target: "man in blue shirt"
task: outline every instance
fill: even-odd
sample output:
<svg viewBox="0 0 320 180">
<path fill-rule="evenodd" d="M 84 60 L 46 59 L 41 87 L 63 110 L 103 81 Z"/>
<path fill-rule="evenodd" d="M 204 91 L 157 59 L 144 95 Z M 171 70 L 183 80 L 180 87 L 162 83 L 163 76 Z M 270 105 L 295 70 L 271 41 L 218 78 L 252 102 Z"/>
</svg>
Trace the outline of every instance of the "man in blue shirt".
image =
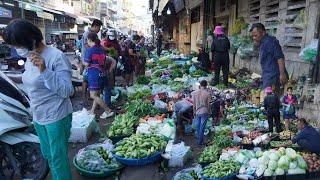
<svg viewBox="0 0 320 180">
<path fill-rule="evenodd" d="M 298 124 L 297 124 L 299 131 L 299 132 L 296 136 L 292 138 L 291 142 L 286 145 L 291 145 L 292 143 L 296 143 L 304 150 L 309 151 L 313 153 L 319 153 L 320 151 L 320 141 L 319 143 L 320 136 L 319 132 L 314 128 L 310 125 L 309 125 L 305 119 L 302 118 L 298 120 Z"/>
<path fill-rule="evenodd" d="M 288 77 L 286 73 L 284 55 L 278 40 L 275 37 L 267 35 L 264 25 L 260 23 L 252 24 L 250 31 L 252 35 L 253 39 L 258 46 L 259 44 L 259 53 L 262 72 L 263 90 L 267 87 L 273 87 L 275 93 L 280 93 L 280 86 L 286 84 Z"/>
</svg>

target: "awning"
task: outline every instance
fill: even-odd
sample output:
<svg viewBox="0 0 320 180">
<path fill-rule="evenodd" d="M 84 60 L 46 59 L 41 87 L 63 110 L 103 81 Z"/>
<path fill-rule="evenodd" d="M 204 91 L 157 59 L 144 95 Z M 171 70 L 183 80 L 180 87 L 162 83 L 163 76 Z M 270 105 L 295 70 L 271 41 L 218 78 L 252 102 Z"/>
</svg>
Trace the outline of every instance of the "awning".
<svg viewBox="0 0 320 180">
<path fill-rule="evenodd" d="M 158 11 L 161 15 L 161 11 L 162 12 L 164 8 L 167 4 L 169 1 L 170 0 L 160 0 L 159 3 Z"/>
<path fill-rule="evenodd" d="M 12 12 L 9 10 L 2 7 L 0 7 L 0 17 L 8 18 L 12 18 Z"/>
<path fill-rule="evenodd" d="M 19 7 L 26 10 L 37 12 L 43 12 L 43 11 L 42 7 L 36 5 L 32 5 L 34 4 L 19 1 Z"/>
<path fill-rule="evenodd" d="M 62 15 L 64 14 L 60 11 L 55 10 L 44 7 L 41 7 L 43 10 L 48 12 L 56 14 Z"/>
<path fill-rule="evenodd" d="M 46 12 L 36 12 L 37 16 L 44 19 L 52 20 L 53 22 L 54 18 L 54 15 Z"/>
<path fill-rule="evenodd" d="M 76 24 L 80 24 L 79 25 L 86 23 L 90 24 L 91 23 L 90 19 L 84 17 L 78 16 L 76 19 Z"/>
<path fill-rule="evenodd" d="M 49 34 L 56 35 L 70 34 L 78 34 L 78 32 L 70 31 L 53 31 Z"/>
<path fill-rule="evenodd" d="M 64 12 L 64 14 L 72 18 L 77 19 L 79 17 L 75 15 L 67 12 Z"/>
</svg>

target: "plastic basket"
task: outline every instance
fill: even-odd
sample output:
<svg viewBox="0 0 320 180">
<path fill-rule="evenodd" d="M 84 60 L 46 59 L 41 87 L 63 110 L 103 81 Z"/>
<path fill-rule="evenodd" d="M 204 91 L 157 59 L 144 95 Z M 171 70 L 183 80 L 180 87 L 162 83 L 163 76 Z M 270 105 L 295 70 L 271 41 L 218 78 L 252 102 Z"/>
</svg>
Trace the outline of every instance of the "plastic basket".
<svg viewBox="0 0 320 180">
<path fill-rule="evenodd" d="M 113 154 L 113 157 L 116 158 L 117 161 L 125 165 L 132 166 L 140 166 L 150 164 L 155 162 L 161 159 L 161 152 L 157 152 L 151 156 L 143 158 L 138 159 L 130 158 L 125 158 L 118 156 L 115 154 Z"/>
<path fill-rule="evenodd" d="M 232 180 L 236 179 L 236 175 L 238 174 L 231 174 L 231 175 L 221 178 L 212 178 L 202 177 L 202 180 Z"/>
<path fill-rule="evenodd" d="M 119 168 L 106 170 L 102 170 L 99 172 L 92 172 L 84 169 L 77 165 L 76 159 L 74 156 L 73 161 L 73 163 L 80 175 L 88 177 L 97 178 L 107 177 L 110 176 L 114 175 L 120 170 L 124 168 L 124 166 L 120 166 Z"/>
<path fill-rule="evenodd" d="M 307 179 L 307 175 L 305 174 L 296 174 L 292 175 L 286 175 L 286 179 L 289 180 L 306 180 Z M 316 177 L 319 178 L 319 177 L 320 176 Z"/>
<path fill-rule="evenodd" d="M 312 178 L 316 178 L 320 177 L 320 171 L 315 171 L 317 172 L 309 172 L 307 173 L 307 177 L 311 179 Z"/>
<path fill-rule="evenodd" d="M 262 179 L 267 180 L 286 180 L 286 176 L 284 175 L 280 176 L 264 176 L 264 178 Z"/>
</svg>

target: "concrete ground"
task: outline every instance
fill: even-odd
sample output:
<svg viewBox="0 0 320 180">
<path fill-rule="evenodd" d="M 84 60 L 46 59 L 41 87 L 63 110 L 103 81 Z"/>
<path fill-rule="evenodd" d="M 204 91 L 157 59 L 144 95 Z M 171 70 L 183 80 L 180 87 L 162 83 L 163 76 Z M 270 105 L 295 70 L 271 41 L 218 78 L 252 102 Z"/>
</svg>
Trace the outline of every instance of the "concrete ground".
<svg viewBox="0 0 320 180">
<path fill-rule="evenodd" d="M 185 167 L 179 168 L 171 168 L 166 172 L 161 172 L 160 167 L 161 162 L 157 162 L 153 164 L 145 166 L 133 167 L 126 167 L 122 170 L 118 176 L 114 176 L 102 179 L 111 180 L 115 179 L 126 180 L 167 180 L 172 179 L 176 172 L 188 167 L 192 167 L 194 162 L 202 151 L 204 147 L 198 147 L 195 140 L 194 136 L 177 135 L 177 143 L 183 141 L 187 145 L 192 147 L 192 156 L 190 160 L 186 163 Z M 73 178 L 75 180 L 95 180 L 95 178 L 90 178 L 81 176 L 77 171 L 73 165 L 72 161 L 74 157 L 80 149 L 85 147 L 85 146 L 99 142 L 100 134 L 94 134 L 87 143 L 69 143 L 69 160 Z M 76 89 L 76 96 L 72 99 L 74 111 L 80 110 L 84 107 L 88 109 L 91 108 L 91 102 L 89 106 L 83 106 L 81 102 L 81 88 Z M 106 131 L 113 119 L 107 120 L 100 120 L 99 123 L 102 133 Z M 67 55 L 72 63 L 74 63 L 74 54 L 69 54 Z M 52 180 L 50 172 L 45 180 Z M 117 78 L 118 83 L 121 79 Z"/>
<path fill-rule="evenodd" d="M 185 167 L 181 168 L 171 168 L 166 172 L 160 172 L 160 162 L 145 166 L 133 167 L 126 167 L 121 171 L 119 176 L 115 176 L 107 178 L 102 178 L 109 180 L 117 179 L 124 180 L 155 180 L 167 180 L 172 179 L 176 172 L 188 167 L 192 167 L 199 154 L 203 149 L 203 147 L 198 147 L 195 140 L 194 136 L 190 135 L 178 135 L 176 143 L 183 141 L 187 145 L 192 147 L 192 158 L 186 163 Z M 80 149 L 85 147 L 85 146 L 99 142 L 100 134 L 94 134 L 87 143 L 70 143 L 69 148 L 69 160 L 71 168 L 72 174 L 74 180 L 95 180 L 95 178 L 90 178 L 81 176 L 77 171 L 73 165 L 72 161 L 74 157 Z M 72 100 L 75 112 L 76 111 L 80 110 L 84 107 L 80 104 L 81 100 L 80 95 L 80 91 L 77 91 L 76 96 Z M 106 132 L 106 129 L 113 120 L 100 120 L 99 123 L 102 132 Z M 46 179 L 46 180 L 50 180 L 51 178 L 50 172 Z"/>
</svg>

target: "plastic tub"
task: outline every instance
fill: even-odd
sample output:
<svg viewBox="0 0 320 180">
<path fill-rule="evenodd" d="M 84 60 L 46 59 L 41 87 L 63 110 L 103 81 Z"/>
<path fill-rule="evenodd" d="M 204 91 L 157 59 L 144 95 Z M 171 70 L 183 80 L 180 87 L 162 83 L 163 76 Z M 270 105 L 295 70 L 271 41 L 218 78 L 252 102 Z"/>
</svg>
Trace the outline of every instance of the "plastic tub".
<svg viewBox="0 0 320 180">
<path fill-rule="evenodd" d="M 151 156 L 143 158 L 138 159 L 130 158 L 125 158 L 118 156 L 115 154 L 113 154 L 113 157 L 117 159 L 116 160 L 122 164 L 130 166 L 140 166 L 150 164 L 155 162 L 161 159 L 161 152 L 157 152 Z"/>
</svg>

